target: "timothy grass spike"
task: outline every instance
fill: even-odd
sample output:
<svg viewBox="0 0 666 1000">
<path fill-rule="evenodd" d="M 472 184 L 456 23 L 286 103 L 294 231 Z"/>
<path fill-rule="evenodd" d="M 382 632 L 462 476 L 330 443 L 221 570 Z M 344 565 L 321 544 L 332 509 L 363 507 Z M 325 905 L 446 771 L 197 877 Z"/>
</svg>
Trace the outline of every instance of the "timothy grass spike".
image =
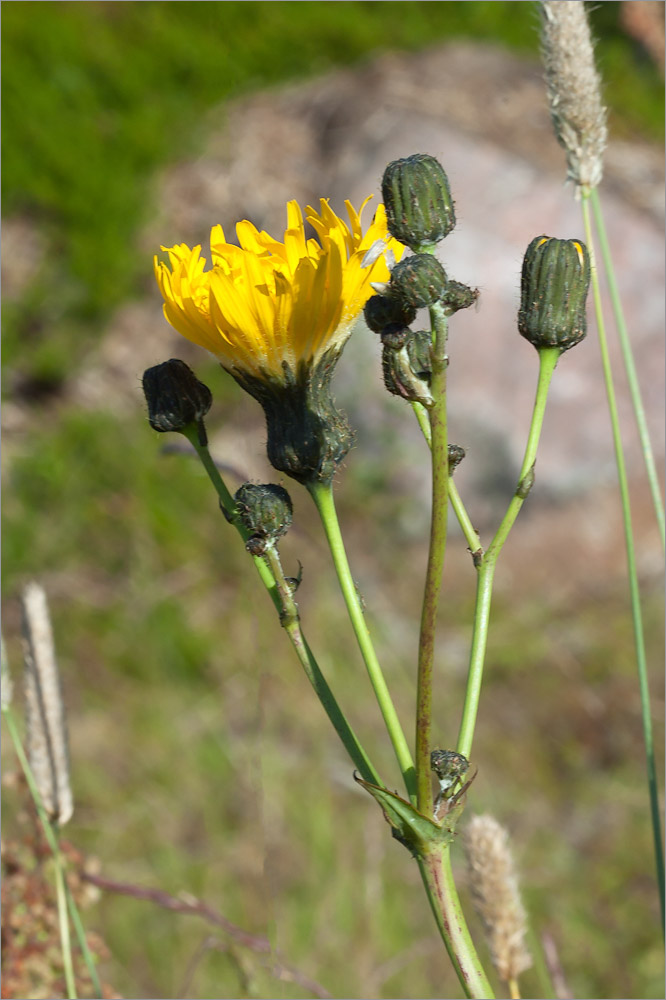
<svg viewBox="0 0 666 1000">
<path fill-rule="evenodd" d="M 39 584 L 32 582 L 25 587 L 22 597 L 24 645 L 27 754 L 43 804 L 51 820 L 62 826 L 72 817 L 73 801 L 69 775 L 69 757 L 65 710 L 55 652 L 46 594 Z"/>
<path fill-rule="evenodd" d="M 512 996 L 518 995 L 516 984 L 521 973 L 532 966 L 532 960 L 526 945 L 527 923 L 521 899 L 513 860 L 508 841 L 508 832 L 490 815 L 477 815 L 472 818 L 465 831 L 464 842 L 470 876 L 470 885 L 475 907 L 484 925 L 493 963 L 501 979 L 511 987 Z"/>
<path fill-rule="evenodd" d="M 593 46 L 584 4 L 578 0 L 545 0 L 541 3 L 542 19 L 541 45 L 550 111 L 556 136 L 566 153 L 569 179 L 575 183 L 577 195 L 581 188 L 592 189 L 601 182 L 603 170 L 603 154 L 607 144 L 606 110 L 601 101 L 600 79 L 595 66 Z"/>
</svg>

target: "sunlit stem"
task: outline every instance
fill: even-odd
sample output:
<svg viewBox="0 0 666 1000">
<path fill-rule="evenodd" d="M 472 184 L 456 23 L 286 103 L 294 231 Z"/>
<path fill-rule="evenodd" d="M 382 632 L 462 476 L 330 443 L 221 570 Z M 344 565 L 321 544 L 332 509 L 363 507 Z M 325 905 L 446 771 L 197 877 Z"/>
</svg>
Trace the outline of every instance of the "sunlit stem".
<svg viewBox="0 0 666 1000">
<path fill-rule="evenodd" d="M 659 803 L 645 647 L 640 596 L 631 515 L 628 479 L 622 443 L 612 370 L 605 329 L 590 221 L 589 204 L 590 192 L 583 188 L 581 203 L 587 243 L 590 256 L 592 285 L 595 307 L 600 348 L 611 424 L 622 509 L 635 649 L 638 673 L 648 781 L 656 869 L 663 930 L 665 913 L 664 858 L 661 829 L 661 812 Z"/>
<path fill-rule="evenodd" d="M 327 539 L 346 606 L 367 671 L 411 801 L 415 801 L 415 783 L 414 766 L 410 751 L 366 624 L 362 604 L 350 568 L 337 516 L 331 484 L 315 482 L 307 486 L 317 508 Z"/>
<path fill-rule="evenodd" d="M 448 494 L 449 502 L 466 540 L 471 553 L 478 553 L 482 547 L 479 535 L 472 523 L 456 485 L 453 477 L 449 475 L 448 486 Z M 419 402 L 412 402 L 412 407 L 428 447 L 432 447 L 432 438 L 428 413 L 425 407 Z"/>
<path fill-rule="evenodd" d="M 292 589 L 285 579 L 276 549 L 269 545 L 265 556 L 252 556 L 256 568 L 279 614 L 282 623 L 309 681 L 354 764 L 366 780 L 382 785 L 380 778 L 337 702 L 303 634 Z M 250 533 L 242 524 L 235 514 L 235 503 L 206 446 L 201 444 L 198 430 L 193 427 L 183 432 L 195 449 L 217 493 L 223 508 L 244 541 L 248 540 Z"/>
<path fill-rule="evenodd" d="M 665 546 L 665 524 L 664 505 L 656 466 L 632 348 L 625 320 L 606 232 L 598 191 L 595 187 L 589 193 L 583 190 L 583 199 L 589 197 L 592 208 L 614 314 L 621 349 L 640 439 L 663 550 Z"/>
<path fill-rule="evenodd" d="M 561 352 L 559 348 L 544 348 L 539 351 L 540 366 L 535 400 L 528 439 L 516 489 L 501 523 L 493 539 L 485 553 L 474 562 L 477 568 L 477 589 L 467 686 L 457 747 L 458 752 L 470 756 L 480 697 L 489 626 L 493 580 L 496 563 L 501 550 L 531 487 L 537 450 L 545 413 L 546 401 L 551 379 Z"/>
<path fill-rule="evenodd" d="M 466 997 L 482 1000 L 492 1000 L 494 994 L 477 954 L 466 923 L 456 888 L 451 867 L 450 846 L 435 847 L 424 856 L 417 859 L 428 898 L 441 936 Z"/>
<path fill-rule="evenodd" d="M 294 600 L 292 587 L 286 579 L 282 568 L 277 549 L 274 545 L 267 545 L 265 556 L 274 578 L 282 606 L 280 621 L 288 636 L 312 686 L 350 757 L 363 778 L 381 786 L 382 782 L 333 695 L 303 635 L 297 606 Z"/>
</svg>

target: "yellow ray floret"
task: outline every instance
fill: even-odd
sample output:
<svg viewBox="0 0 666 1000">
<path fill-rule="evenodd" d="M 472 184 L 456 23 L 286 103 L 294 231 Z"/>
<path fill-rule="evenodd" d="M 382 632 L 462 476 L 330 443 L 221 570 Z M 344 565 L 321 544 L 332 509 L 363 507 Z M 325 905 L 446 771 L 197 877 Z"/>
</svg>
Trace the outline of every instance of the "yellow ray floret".
<svg viewBox="0 0 666 1000">
<path fill-rule="evenodd" d="M 182 243 L 167 249 L 169 265 L 155 258 L 155 274 L 165 302 L 163 315 L 180 334 L 216 355 L 224 367 L 262 377 L 284 378 L 284 362 L 295 373 L 299 362 L 312 363 L 331 346 L 342 346 L 350 334 L 354 321 L 373 292 L 371 282 L 386 281 L 390 275 L 383 254 L 370 266 L 362 267 L 364 256 L 377 240 L 384 240 L 398 260 L 404 247 L 387 236 L 385 209 L 381 203 L 368 230 L 363 235 L 360 216 L 367 199 L 358 214 L 347 200 L 349 224 L 336 216 L 325 199 L 321 199 L 319 212 L 308 205 L 305 215 L 317 238 L 306 238 L 303 215 L 296 201 L 287 204 L 287 226 L 282 243 L 245 220 L 236 226 L 240 247 L 227 243 L 220 224 L 211 230 L 212 269 L 206 270 L 200 246 L 191 248 Z"/>
</svg>

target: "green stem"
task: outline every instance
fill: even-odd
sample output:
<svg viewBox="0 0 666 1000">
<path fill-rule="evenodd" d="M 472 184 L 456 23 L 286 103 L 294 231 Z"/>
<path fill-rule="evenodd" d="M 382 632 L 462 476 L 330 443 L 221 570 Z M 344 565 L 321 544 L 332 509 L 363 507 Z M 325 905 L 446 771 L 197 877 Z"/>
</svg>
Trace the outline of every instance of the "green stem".
<svg viewBox="0 0 666 1000">
<path fill-rule="evenodd" d="M 57 904 L 65 980 L 69 1000 L 77 1000 L 77 996 L 73 966 L 69 922 L 67 912 L 67 901 L 65 887 L 65 880 L 61 855 L 59 851 L 55 861 L 55 873 Z"/>
<path fill-rule="evenodd" d="M 313 655 L 302 633 L 298 609 L 293 597 L 292 589 L 286 581 L 277 550 L 274 545 L 268 545 L 266 551 L 266 558 L 272 572 L 282 604 L 280 621 L 288 636 L 310 682 L 328 717 L 354 764 L 364 779 L 384 787 L 376 771 L 340 708 Z"/>
<path fill-rule="evenodd" d="M 79 911 L 68 884 L 66 878 L 64 883 L 68 909 L 75 931 L 78 943 L 81 949 L 88 972 L 96 995 L 102 996 L 102 990 L 95 965 L 94 959 L 88 945 L 83 925 Z"/>
<path fill-rule="evenodd" d="M 432 448 L 432 437 L 428 412 L 423 404 L 415 401 L 411 403 L 411 405 L 416 417 L 418 423 L 428 447 Z"/>
<path fill-rule="evenodd" d="M 350 569 L 338 521 L 331 483 L 312 483 L 307 486 L 321 518 L 350 619 L 390 738 L 411 800 L 415 799 L 414 764 L 396 711 L 394 706 L 365 621 L 362 605 Z"/>
<path fill-rule="evenodd" d="M 546 348 L 539 351 L 539 375 L 529 434 L 517 488 L 497 531 L 485 554 L 475 562 L 477 569 L 477 590 L 467 687 L 457 747 L 458 752 L 470 756 L 480 697 L 489 625 L 494 572 L 498 556 L 515 521 L 532 484 L 536 455 L 543 422 L 548 391 L 551 379 L 561 352 L 559 348 Z"/>
<path fill-rule="evenodd" d="M 479 534 L 473 526 L 453 478 L 450 474 L 448 482 L 449 501 L 467 542 L 470 552 L 478 557 L 482 546 Z M 432 437 L 427 409 L 421 403 L 413 402 L 412 406 L 425 440 L 429 447 L 432 448 Z"/>
<path fill-rule="evenodd" d="M 66 915 L 61 908 L 60 892 L 64 891 L 66 901 L 76 933 L 79 945 L 96 993 L 103 996 L 93 957 L 88 946 L 79 912 L 64 875 L 64 866 L 57 833 L 43 805 L 40 793 L 21 740 L 10 705 L 6 705 L 1 709 L 22 769 L 47 841 L 55 861 L 61 941 L 63 948 L 63 962 L 70 996 L 75 996 L 73 975 L 70 983 L 67 970 L 72 968 L 71 945 L 69 938 L 69 928 L 63 929 L 63 920 L 67 923 Z"/>
<path fill-rule="evenodd" d="M 613 378 L 607 342 L 592 238 L 589 209 L 589 192 L 584 189 L 581 203 L 588 249 L 590 254 L 592 283 L 601 355 L 611 424 L 622 509 L 635 648 L 638 673 L 647 768 L 647 773 L 656 866 L 663 930 L 665 913 L 664 860 L 661 829 L 661 814 L 659 803 L 645 647 L 639 587 L 633 535 L 628 480 L 622 444 Z"/>
<path fill-rule="evenodd" d="M 354 764 L 365 779 L 382 786 L 377 772 L 353 731 L 332 692 L 308 644 L 302 631 L 292 591 L 285 579 L 275 547 L 268 547 L 265 557 L 257 556 L 252 557 L 261 579 L 269 593 L 296 653 L 315 692 Z M 201 460 L 229 518 L 246 543 L 251 534 L 234 514 L 235 503 L 214 462 L 206 445 L 201 445 L 197 428 L 193 426 L 184 433 L 192 444 Z"/>
<path fill-rule="evenodd" d="M 454 882 L 450 857 L 450 845 L 436 848 L 423 857 L 417 859 L 424 884 L 434 917 L 452 963 L 466 996 L 470 998 L 493 998 L 494 994 L 477 955 L 465 919 Z"/>
<path fill-rule="evenodd" d="M 627 378 L 636 420 L 649 483 L 661 538 L 662 551 L 665 547 L 665 523 L 664 506 L 654 456 L 631 345 L 619 294 L 598 191 L 595 187 L 588 194 L 591 203 L 602 256 Z M 582 198 L 586 198 L 585 191 Z"/>
<path fill-rule="evenodd" d="M 432 488 L 430 539 L 421 620 L 418 657 L 415 756 L 417 796 L 417 807 L 422 814 L 430 816 L 433 810 L 431 770 L 430 765 L 432 714 L 432 681 L 437 617 L 442 580 L 447 534 L 448 496 L 448 441 L 446 399 L 446 346 L 448 322 L 442 306 L 438 304 L 430 309 L 433 331 L 433 344 L 431 352 L 431 391 L 434 403 L 430 409 Z"/>
<path fill-rule="evenodd" d="M 242 524 L 234 513 L 235 503 L 233 498 L 222 478 L 211 456 L 207 446 L 200 443 L 198 428 L 194 424 L 183 431 L 184 436 L 188 439 L 195 449 L 219 497 L 221 506 L 245 543 L 249 540 L 250 533 Z M 260 556 L 252 556 L 253 560 L 258 573 L 279 613 L 281 609 L 280 598 L 276 588 L 275 581 L 264 559 Z"/>
</svg>

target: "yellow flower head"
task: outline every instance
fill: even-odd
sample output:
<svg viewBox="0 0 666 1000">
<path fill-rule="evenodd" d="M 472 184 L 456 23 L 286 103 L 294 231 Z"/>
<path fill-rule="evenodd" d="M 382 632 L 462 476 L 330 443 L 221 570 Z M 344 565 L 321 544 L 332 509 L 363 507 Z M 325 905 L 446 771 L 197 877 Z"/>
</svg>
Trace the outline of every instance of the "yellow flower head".
<svg viewBox="0 0 666 1000">
<path fill-rule="evenodd" d="M 390 273 L 382 255 L 369 266 L 361 266 L 366 253 L 376 241 L 387 237 L 385 209 L 379 205 L 373 222 L 363 235 L 360 216 L 367 199 L 358 214 L 347 200 L 348 224 L 334 213 L 325 199 L 321 199 L 319 212 L 308 205 L 305 217 L 318 238 L 306 238 L 304 218 L 296 201 L 287 203 L 288 225 L 281 243 L 246 220 L 236 226 L 240 247 L 227 243 L 220 224 L 211 229 L 212 269 L 206 270 L 200 246 L 177 245 L 168 249 L 169 265 L 155 259 L 155 275 L 165 301 L 164 314 L 169 323 L 182 335 L 213 353 L 227 370 L 237 376 L 284 381 L 287 369 L 293 376 L 301 367 L 314 365 L 331 347 L 338 354 L 351 332 L 354 321 L 373 292 L 370 282 L 387 281 Z M 404 247 L 392 238 L 386 244 L 398 259 Z"/>
</svg>

